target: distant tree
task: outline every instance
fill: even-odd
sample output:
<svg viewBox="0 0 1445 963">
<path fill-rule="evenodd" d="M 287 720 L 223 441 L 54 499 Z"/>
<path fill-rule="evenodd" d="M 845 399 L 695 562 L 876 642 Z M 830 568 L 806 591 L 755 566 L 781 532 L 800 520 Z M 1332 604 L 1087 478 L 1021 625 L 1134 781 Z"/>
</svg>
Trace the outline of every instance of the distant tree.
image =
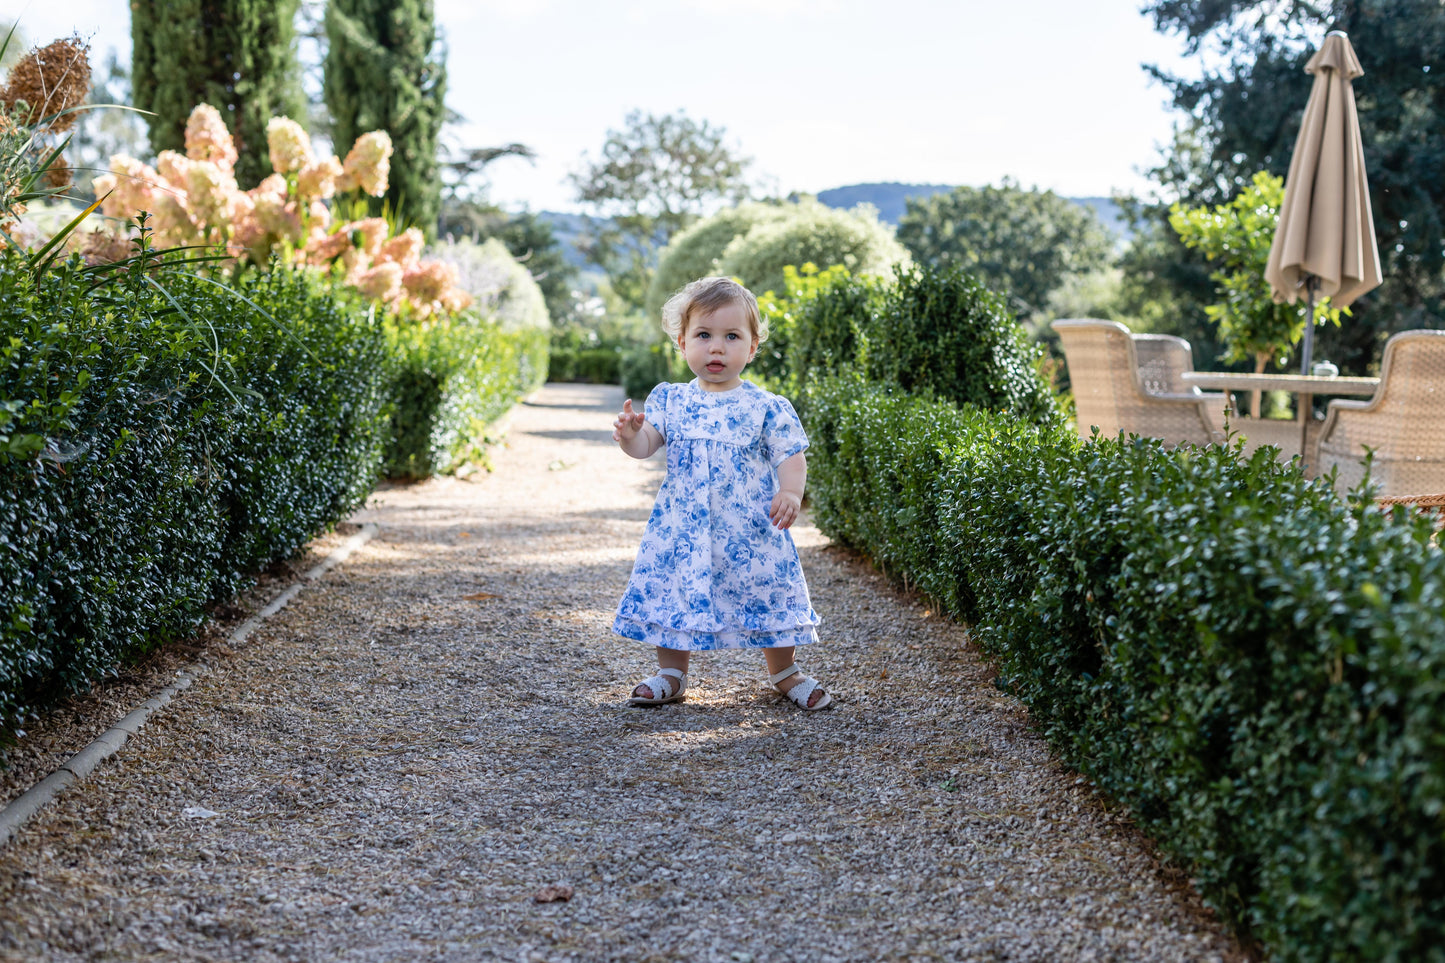
<svg viewBox="0 0 1445 963">
<path fill-rule="evenodd" d="M 195 105 L 206 102 L 219 110 L 233 136 L 239 156 L 235 171 L 240 184 L 253 185 L 271 172 L 265 127 L 272 116 L 306 117 L 306 109 L 300 83 L 293 26 L 298 0 L 134 0 L 132 4 L 132 78 L 134 105 L 155 115 L 148 118 L 151 148 L 157 153 L 163 150 L 184 151 L 184 133 L 188 118 Z"/>
<path fill-rule="evenodd" d="M 405 222 L 419 226 L 430 238 L 435 232 L 440 204 L 441 185 L 437 143 L 446 114 L 443 102 L 446 90 L 445 59 L 435 26 L 432 0 L 329 0 L 324 21 L 329 46 L 324 63 L 324 98 L 331 116 L 334 142 L 338 155 L 344 156 L 359 135 L 380 128 L 390 133 L 394 149 L 388 190 L 384 198 L 373 200 L 373 209 L 389 208 Z"/>
<path fill-rule="evenodd" d="M 1181 35 L 1188 53 L 1206 54 L 1199 77 L 1175 76 L 1152 67 L 1186 117 L 1183 146 L 1153 173 L 1163 196 L 1152 215 L 1163 221 L 1171 199 L 1192 206 L 1224 203 L 1249 186 L 1251 175 L 1258 169 L 1285 176 L 1312 82 L 1303 67 L 1328 29 L 1347 31 L 1365 73 L 1354 82 L 1384 283 L 1351 307 L 1356 315 L 1339 329 L 1322 330 L 1318 351 L 1353 370 L 1362 371 L 1389 333 L 1408 327 L 1439 327 L 1445 323 L 1445 82 L 1438 55 L 1445 46 L 1445 7 L 1437 0 L 1330 0 L 1326 2 L 1252 0 L 1200 3 L 1189 0 L 1156 0 L 1145 7 L 1160 31 Z"/>
<path fill-rule="evenodd" d="M 688 118 L 684 112 L 659 116 L 633 111 L 626 116 L 624 130 L 609 130 L 599 160 L 585 159 L 581 169 L 569 176 L 580 202 L 591 207 L 597 216 L 587 257 L 607 271 L 615 292 L 636 308 L 644 303 L 656 250 L 675 235 L 721 203 L 745 201 L 751 191 L 744 177 L 750 162 L 727 145 L 725 129 Z"/>
<path fill-rule="evenodd" d="M 1012 309 L 1022 319 L 1032 320 L 1045 306 L 1049 295 L 1069 276 L 1102 269 L 1112 254 L 1109 238 L 1093 211 L 1048 191 L 1026 190 L 1006 179 L 997 187 L 958 187 L 951 192 L 924 198 L 910 198 L 898 229 L 898 238 L 919 263 L 959 267 L 978 276 L 985 284 L 1007 295 Z"/>
</svg>

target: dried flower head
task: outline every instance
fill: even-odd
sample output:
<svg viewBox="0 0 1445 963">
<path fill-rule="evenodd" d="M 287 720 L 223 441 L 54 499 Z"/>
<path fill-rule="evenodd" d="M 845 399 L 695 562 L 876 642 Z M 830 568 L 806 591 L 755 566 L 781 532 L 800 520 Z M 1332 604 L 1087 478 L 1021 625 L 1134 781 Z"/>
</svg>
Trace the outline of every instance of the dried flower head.
<svg viewBox="0 0 1445 963">
<path fill-rule="evenodd" d="M 212 162 L 222 169 L 228 171 L 233 170 L 238 154 L 231 136 L 218 110 L 210 105 L 202 103 L 194 108 L 188 118 L 185 134 L 186 155 L 190 160 Z"/>
<path fill-rule="evenodd" d="M 277 173 L 285 174 L 300 170 L 313 161 L 310 139 L 300 124 L 290 118 L 274 117 L 267 123 L 267 136 L 270 159 L 273 168 Z"/>
<path fill-rule="evenodd" d="M 25 108 L 17 113 L 18 122 L 25 125 L 35 125 L 51 117 L 46 126 L 51 133 L 61 133 L 74 126 L 78 114 L 67 112 L 83 103 L 90 89 L 91 70 L 88 58 L 89 46 L 76 35 L 67 39 L 57 40 L 42 48 L 34 48 L 11 67 L 4 87 L 0 89 L 0 101 L 13 110 L 23 103 Z"/>
</svg>

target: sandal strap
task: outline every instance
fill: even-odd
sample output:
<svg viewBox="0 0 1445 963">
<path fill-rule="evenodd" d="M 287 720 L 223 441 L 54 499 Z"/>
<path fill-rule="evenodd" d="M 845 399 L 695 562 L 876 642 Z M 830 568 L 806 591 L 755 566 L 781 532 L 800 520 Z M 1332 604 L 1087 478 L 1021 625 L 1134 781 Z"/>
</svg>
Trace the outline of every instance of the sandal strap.
<svg viewBox="0 0 1445 963">
<path fill-rule="evenodd" d="M 801 671 L 796 662 L 777 673 L 770 676 L 769 681 L 771 685 L 776 686 L 781 682 L 795 674 Z"/>
<path fill-rule="evenodd" d="M 803 676 L 804 677 L 784 694 L 800 707 L 805 709 L 809 708 L 808 699 L 814 691 L 820 688 L 819 683 L 811 677 Z"/>
<path fill-rule="evenodd" d="M 686 690 L 686 674 L 676 668 L 661 668 L 657 674 L 644 680 L 641 684 L 652 690 L 654 699 L 668 699 L 681 692 Z M 675 685 L 668 677 L 678 680 Z"/>
</svg>

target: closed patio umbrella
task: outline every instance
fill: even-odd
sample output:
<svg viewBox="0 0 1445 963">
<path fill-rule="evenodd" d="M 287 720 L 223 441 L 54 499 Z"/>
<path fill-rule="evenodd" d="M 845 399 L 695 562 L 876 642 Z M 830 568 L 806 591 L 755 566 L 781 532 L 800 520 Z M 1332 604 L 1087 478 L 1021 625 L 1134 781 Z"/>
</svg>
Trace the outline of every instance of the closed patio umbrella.
<svg viewBox="0 0 1445 963">
<path fill-rule="evenodd" d="M 1304 294 L 1308 312 L 1301 354 L 1301 374 L 1309 374 L 1312 360 L 1313 309 L 1316 296 L 1329 296 L 1335 306 L 1344 307 L 1382 282 L 1352 81 L 1364 73 L 1345 33 L 1333 30 L 1304 69 L 1315 77 L 1286 180 L 1283 201 L 1265 272 L 1276 301 L 1292 303 Z"/>
</svg>

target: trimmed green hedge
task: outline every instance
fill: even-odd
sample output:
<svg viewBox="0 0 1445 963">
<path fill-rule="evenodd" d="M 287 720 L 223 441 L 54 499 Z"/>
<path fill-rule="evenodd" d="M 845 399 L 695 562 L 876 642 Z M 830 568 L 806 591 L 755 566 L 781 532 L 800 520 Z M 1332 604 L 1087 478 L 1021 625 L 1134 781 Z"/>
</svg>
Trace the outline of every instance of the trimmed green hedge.
<svg viewBox="0 0 1445 963">
<path fill-rule="evenodd" d="M 554 346 L 549 349 L 547 380 L 557 382 L 617 385 L 621 379 L 621 351 L 613 348 L 559 348 Z"/>
<path fill-rule="evenodd" d="M 975 627 L 974 635 L 1060 755 L 1122 804 L 1193 874 L 1206 897 L 1232 923 L 1262 940 L 1276 958 L 1299 960 L 1439 960 L 1445 957 L 1445 555 L 1426 522 L 1347 502 L 1264 451 L 1245 459 L 1238 446 L 1168 451 L 1153 441 L 1102 439 L 1085 445 L 1069 430 L 918 398 L 846 375 L 814 383 L 805 404 L 814 517 L 826 533 L 873 556 L 892 577 L 918 589 Z"/>
<path fill-rule="evenodd" d="M 542 385 L 547 372 L 549 332 L 546 328 L 505 329 L 495 321 L 467 315 L 420 322 L 387 323 L 388 339 L 396 361 L 388 392 L 393 401 L 393 431 L 385 453 L 385 470 L 389 476 L 417 478 L 447 472 L 476 457 L 485 427 L 506 412 L 520 397 Z"/>
<path fill-rule="evenodd" d="M 77 260 L 45 273 L 38 284 L 21 258 L 0 251 L 0 615 L 0 728 L 14 728 L 55 693 L 83 687 L 125 658 L 190 631 L 203 620 L 205 604 L 232 592 L 249 573 L 289 553 L 357 506 L 372 488 L 386 434 L 385 387 L 390 366 L 383 331 L 365 313 L 334 300 L 315 279 L 294 271 L 252 272 L 232 288 L 159 267 L 98 282 Z"/>
</svg>

